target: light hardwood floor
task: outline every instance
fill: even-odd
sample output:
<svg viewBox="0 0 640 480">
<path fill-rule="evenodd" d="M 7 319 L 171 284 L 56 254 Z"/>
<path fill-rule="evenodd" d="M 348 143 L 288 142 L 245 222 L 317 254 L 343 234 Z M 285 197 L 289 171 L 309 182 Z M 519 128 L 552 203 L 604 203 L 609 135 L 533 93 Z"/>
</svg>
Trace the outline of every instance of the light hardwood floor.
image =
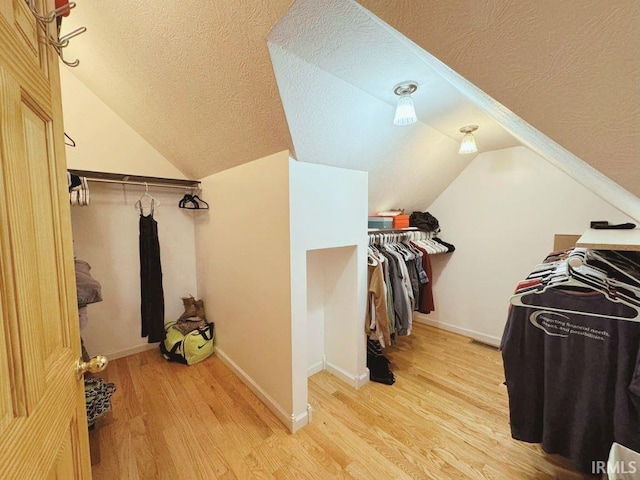
<svg viewBox="0 0 640 480">
<path fill-rule="evenodd" d="M 155 350 L 112 361 L 105 376 L 117 385 L 112 412 L 103 419 L 99 431 L 102 461 L 93 468 L 94 479 L 295 479 L 328 479 L 332 478 L 379 479 L 583 479 L 561 458 L 544 454 L 538 446 L 515 441 L 510 437 L 507 400 L 500 354 L 494 349 L 473 343 L 467 338 L 416 323 L 413 336 L 400 338 L 397 346 L 385 350 L 396 376 L 396 383 L 392 386 L 370 383 L 357 392 L 323 371 L 310 379 L 310 402 L 314 409 L 313 422 L 294 435 L 290 435 L 272 413 L 215 356 L 191 367 L 167 363 Z"/>
</svg>

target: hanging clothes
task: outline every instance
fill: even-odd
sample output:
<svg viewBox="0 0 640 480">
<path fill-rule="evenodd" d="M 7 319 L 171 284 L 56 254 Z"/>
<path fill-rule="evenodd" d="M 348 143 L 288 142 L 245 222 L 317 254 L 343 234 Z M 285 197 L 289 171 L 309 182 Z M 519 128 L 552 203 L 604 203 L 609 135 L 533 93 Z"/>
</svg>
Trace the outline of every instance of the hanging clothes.
<svg viewBox="0 0 640 480">
<path fill-rule="evenodd" d="M 421 263 L 422 261 L 422 268 L 425 273 L 425 281 L 421 283 L 421 288 L 419 294 L 418 311 L 422 313 L 428 313 L 435 311 L 435 307 L 431 281 L 432 275 L 432 269 L 430 257 L 428 252 L 416 242 L 411 243 L 422 252 Z"/>
<path fill-rule="evenodd" d="M 155 201 L 151 199 L 150 214 L 145 216 L 143 210 L 141 202 L 140 205 L 139 234 L 140 268 L 141 292 L 141 337 L 148 337 L 149 344 L 165 340 L 164 317 L 164 299 L 162 281 L 162 274 L 157 224 L 153 216 L 154 212 Z"/>
<path fill-rule="evenodd" d="M 546 452 L 559 454 L 569 459 L 577 468 L 586 473 L 592 473 L 593 462 L 606 460 L 613 441 L 640 452 L 640 277 L 631 275 L 640 259 L 626 260 L 624 256 L 617 256 L 618 265 L 606 260 L 615 253 L 593 252 L 577 248 L 567 256 L 557 252 L 549 256 L 550 262 L 537 266 L 527 280 L 520 282 L 512 299 L 501 347 L 509 400 L 511 431 L 513 438 L 532 443 L 540 443 Z M 587 262 L 580 267 L 572 268 L 571 263 Z"/>
<path fill-rule="evenodd" d="M 384 275 L 381 261 L 375 261 L 370 256 L 368 268 L 368 304 L 366 322 L 369 337 L 374 338 L 379 341 L 382 347 L 391 345 L 390 330 L 389 326 L 390 320 L 388 316 L 386 286 L 384 282 Z"/>
<path fill-rule="evenodd" d="M 400 233 L 370 233 L 369 258 L 369 285 L 372 286 L 373 272 L 380 266 L 381 272 L 376 274 L 376 286 L 381 279 L 386 289 L 386 305 L 389 333 L 392 344 L 396 335 L 401 336 L 410 335 L 412 327 L 414 310 L 427 313 L 435 310 L 432 289 L 430 255 L 449 252 L 448 248 L 433 240 L 432 234 L 425 232 L 414 230 Z M 372 315 L 380 317 L 381 313 L 377 311 L 375 302 L 368 301 L 367 326 L 377 325 L 371 321 Z M 383 347 L 389 345 L 381 335 L 377 334 L 372 337 L 381 341 Z"/>
</svg>

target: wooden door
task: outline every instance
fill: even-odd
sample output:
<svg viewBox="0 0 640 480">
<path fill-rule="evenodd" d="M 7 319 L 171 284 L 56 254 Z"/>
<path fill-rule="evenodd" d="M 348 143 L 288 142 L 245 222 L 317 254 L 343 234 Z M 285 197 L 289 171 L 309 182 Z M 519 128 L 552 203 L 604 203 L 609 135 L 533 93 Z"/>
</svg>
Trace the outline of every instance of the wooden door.
<svg viewBox="0 0 640 480">
<path fill-rule="evenodd" d="M 70 217 L 68 197 L 57 55 L 45 42 L 24 0 L 0 0 L 0 431 L 0 479 L 65 480 L 91 478 L 83 380 L 77 378 L 75 369 L 80 353 Z M 53 10 L 53 0 L 37 4 L 41 12 Z"/>
</svg>

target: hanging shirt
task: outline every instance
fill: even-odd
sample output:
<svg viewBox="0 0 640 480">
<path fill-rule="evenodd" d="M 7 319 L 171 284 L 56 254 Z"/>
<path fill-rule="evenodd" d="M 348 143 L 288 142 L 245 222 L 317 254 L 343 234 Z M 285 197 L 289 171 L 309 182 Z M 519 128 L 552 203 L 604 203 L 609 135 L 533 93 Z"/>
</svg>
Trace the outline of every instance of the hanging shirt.
<svg viewBox="0 0 640 480">
<path fill-rule="evenodd" d="M 411 283 L 405 261 L 402 255 L 387 246 L 385 251 L 391 260 L 395 262 L 398 281 L 394 282 L 394 294 L 403 305 L 401 309 L 402 312 L 401 323 L 397 330 L 399 335 L 410 335 L 412 326 L 413 295 Z"/>
<path fill-rule="evenodd" d="M 422 313 L 429 313 L 435 310 L 434 300 L 432 288 L 432 269 L 429 255 L 427 251 L 418 245 L 414 244 L 423 253 L 422 260 L 422 265 L 427 277 L 427 282 L 421 285 L 420 300 L 418 311 Z"/>
<path fill-rule="evenodd" d="M 386 294 L 384 284 L 383 272 L 381 263 L 368 266 L 368 286 L 369 300 L 368 304 L 366 325 L 369 336 L 379 341 L 383 347 L 391 345 L 389 329 L 389 320 L 387 316 Z"/>
<path fill-rule="evenodd" d="M 509 399 L 511 430 L 513 438 L 528 442 L 541 443 L 546 452 L 559 454 L 567 458 L 582 472 L 591 473 L 592 461 L 605 461 L 613 441 L 640 452 L 640 322 L 597 317 L 584 313 L 560 312 L 544 309 L 548 307 L 615 316 L 629 316 L 636 311 L 623 304 L 611 302 L 599 292 L 583 294 L 552 288 L 540 294 L 532 294 L 522 299 L 526 303 L 536 303 L 537 307 L 514 306 L 510 310 L 501 345 Z"/>
<path fill-rule="evenodd" d="M 386 250 L 381 250 L 380 253 L 388 259 L 390 281 L 392 289 L 395 324 L 395 330 L 398 335 L 406 335 L 411 326 L 410 321 L 411 313 L 410 306 L 406 292 L 406 288 L 403 283 L 399 265 L 401 262 L 396 257 Z"/>
</svg>

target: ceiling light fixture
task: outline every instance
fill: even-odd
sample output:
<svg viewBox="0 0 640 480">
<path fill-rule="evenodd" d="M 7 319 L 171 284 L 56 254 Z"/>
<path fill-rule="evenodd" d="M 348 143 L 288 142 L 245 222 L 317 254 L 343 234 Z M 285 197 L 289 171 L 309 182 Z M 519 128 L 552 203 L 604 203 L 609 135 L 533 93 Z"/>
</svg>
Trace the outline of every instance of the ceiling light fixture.
<svg viewBox="0 0 640 480">
<path fill-rule="evenodd" d="M 465 134 L 462 140 L 460 145 L 459 154 L 468 154 L 475 153 L 478 151 L 475 138 L 473 132 L 478 129 L 478 125 L 468 125 L 460 128 L 460 132 Z"/>
<path fill-rule="evenodd" d="M 416 122 L 417 118 L 412 97 L 411 96 L 417 89 L 417 84 L 414 82 L 405 82 L 395 86 L 393 90 L 395 94 L 399 96 L 398 102 L 393 123 L 397 125 L 403 126 L 412 124 Z"/>
</svg>

